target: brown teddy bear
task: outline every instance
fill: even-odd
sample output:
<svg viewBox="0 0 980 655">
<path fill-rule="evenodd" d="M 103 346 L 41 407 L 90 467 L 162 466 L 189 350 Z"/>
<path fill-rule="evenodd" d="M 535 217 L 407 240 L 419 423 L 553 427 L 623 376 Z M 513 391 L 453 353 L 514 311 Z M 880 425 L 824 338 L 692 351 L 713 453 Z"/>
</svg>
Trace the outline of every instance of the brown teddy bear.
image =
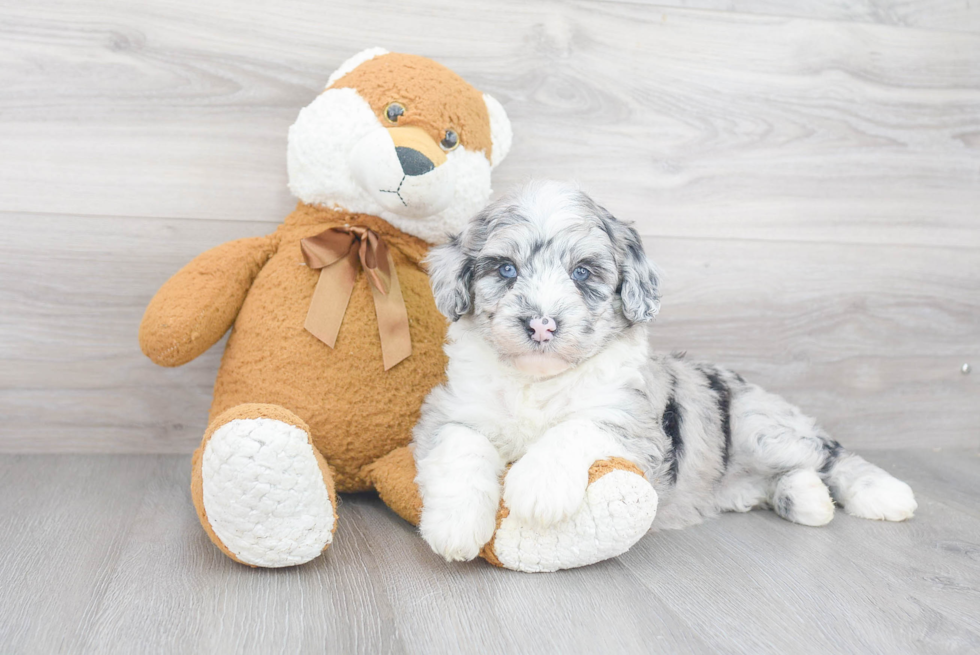
<svg viewBox="0 0 980 655">
<path fill-rule="evenodd" d="M 414 483 L 414 464 L 408 444 L 425 395 L 444 378 L 446 320 L 436 309 L 422 261 L 430 244 L 442 243 L 489 200 L 491 171 L 506 155 L 511 143 L 511 128 L 502 106 L 443 66 L 425 58 L 373 49 L 355 55 L 330 77 L 325 91 L 300 113 L 288 136 L 289 187 L 300 203 L 272 235 L 228 242 L 198 256 L 161 287 L 144 314 L 139 335 L 142 351 L 160 366 L 179 366 L 205 352 L 234 324 L 219 370 L 207 430 L 193 459 L 192 496 L 203 527 L 213 542 L 233 560 L 254 566 L 281 567 L 310 561 L 330 545 L 336 526 L 336 492 L 378 491 L 384 501 L 407 520 L 417 523 L 421 504 Z M 530 537 L 526 526 L 508 526 L 504 507 L 499 518 L 504 529 L 484 551 L 484 557 L 495 564 L 531 571 L 565 567 Z M 614 525 L 594 516 L 585 532 L 569 542 L 585 554 L 570 565 L 587 563 L 624 551 L 649 527 Z M 629 470 L 631 465 L 605 462 L 594 467 L 593 488 L 605 472 Z M 599 535 L 617 529 L 614 552 L 601 548 Z"/>
</svg>

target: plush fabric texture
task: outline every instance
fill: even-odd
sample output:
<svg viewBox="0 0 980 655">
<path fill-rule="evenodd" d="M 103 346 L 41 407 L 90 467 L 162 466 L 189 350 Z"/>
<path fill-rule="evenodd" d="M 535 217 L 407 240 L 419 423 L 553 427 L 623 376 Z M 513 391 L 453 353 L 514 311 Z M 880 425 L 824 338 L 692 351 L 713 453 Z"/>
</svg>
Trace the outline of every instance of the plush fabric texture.
<svg viewBox="0 0 980 655">
<path fill-rule="evenodd" d="M 211 528 L 224 545 L 246 564 L 274 568 L 303 564 L 317 556 L 331 544 L 337 516 L 319 463 L 322 459 L 314 448 L 306 431 L 294 425 L 269 418 L 251 418 L 230 420 L 217 428 L 206 445 L 201 460 L 203 505 Z"/>
<path fill-rule="evenodd" d="M 492 542 L 493 561 L 505 568 L 525 572 L 547 572 L 583 566 L 621 555 L 647 533 L 655 517 L 658 503 L 657 493 L 644 477 L 627 470 L 611 470 L 587 487 L 584 501 L 577 511 L 568 518 L 546 529 L 520 522 L 513 514 L 501 518 Z"/>
<path fill-rule="evenodd" d="M 371 488 L 360 469 L 397 448 L 408 444 L 424 395 L 443 378 L 446 360 L 442 351 L 446 322 L 434 305 L 426 274 L 419 262 L 427 251 L 427 244 L 396 229 L 379 218 L 300 204 L 271 237 L 277 249 L 254 279 L 227 344 L 215 386 L 211 414 L 212 421 L 229 408 L 255 401 L 278 405 L 296 414 L 307 423 L 315 446 L 331 465 L 339 492 L 366 491 Z M 413 355 L 385 373 L 374 305 L 369 284 L 363 273 L 359 273 L 333 350 L 303 328 L 318 273 L 306 267 L 300 248 L 301 239 L 344 224 L 365 226 L 375 231 L 389 245 L 408 312 Z"/>
<path fill-rule="evenodd" d="M 425 58 L 409 54 L 388 53 L 367 60 L 335 81 L 329 89 L 355 88 L 379 116 L 383 116 L 388 103 L 399 102 L 405 107 L 405 112 L 397 121 L 398 126 L 415 126 L 426 130 L 437 144 L 442 140 L 447 129 L 456 130 L 461 145 L 474 152 L 483 152 L 489 161 L 493 161 L 490 118 L 483 95 L 454 72 Z M 441 93 L 433 94 L 432 88 L 439 88 Z"/>
<path fill-rule="evenodd" d="M 146 310 L 139 329 L 139 343 L 144 354 L 159 365 L 171 367 L 182 365 L 194 359 L 216 343 L 232 325 L 255 277 L 276 248 L 275 238 L 258 237 L 233 241 L 216 247 L 198 256 L 167 281 L 156 294 Z"/>
<path fill-rule="evenodd" d="M 458 232 L 469 218 L 484 207 L 491 197 L 491 169 L 504 159 L 512 142 L 512 132 L 503 106 L 489 95 L 481 93 L 436 62 L 415 56 L 390 53 L 373 48 L 351 57 L 331 77 L 326 90 L 300 111 L 288 134 L 287 161 L 290 192 L 305 203 L 377 216 L 404 231 L 433 244 L 443 243 L 450 235 Z M 440 144 L 449 128 L 459 133 L 458 146 L 432 160 L 436 167 L 424 174 L 406 175 L 393 144 L 402 128 L 414 129 L 428 142 L 422 151 L 444 153 Z M 405 113 L 392 121 L 385 110 L 394 101 L 404 106 Z"/>
<path fill-rule="evenodd" d="M 504 525 L 510 514 L 502 499 L 497 516 L 497 526 L 493 539 L 479 552 L 481 557 L 495 566 L 530 572 L 551 571 L 593 563 L 623 553 L 648 531 L 655 515 L 657 504 L 656 496 L 637 464 L 621 458 L 596 461 L 590 468 L 588 480 L 589 486 L 586 502 L 574 516 L 543 534 L 522 526 Z M 595 498 L 590 497 L 594 485 L 605 476 L 616 471 L 632 474 L 653 492 L 651 497 L 631 498 L 637 520 L 623 520 L 625 511 L 609 511 L 609 505 L 623 502 L 617 488 L 611 489 L 612 493 L 601 493 Z M 501 539 L 507 542 L 508 553 L 503 562 L 498 555 L 498 543 Z M 551 562 L 540 562 L 540 551 L 543 544 L 550 548 Z M 592 559 L 575 560 L 572 555 L 581 554 L 583 550 L 593 555 Z M 607 540 L 604 556 L 597 557 L 601 539 Z M 594 510 L 600 506 L 604 510 L 601 515 Z M 522 567 L 522 554 L 526 563 Z M 562 566 L 562 555 L 566 561 Z M 560 542 L 564 549 L 558 549 Z"/>
<path fill-rule="evenodd" d="M 192 477 L 191 484 L 192 500 L 201 523 L 212 542 L 230 558 L 240 563 L 246 563 L 230 550 L 226 544 L 217 536 L 205 511 L 203 486 L 202 463 L 203 454 L 215 431 L 237 420 L 262 419 L 269 419 L 291 425 L 309 434 L 309 427 L 294 414 L 283 408 L 273 405 L 252 403 L 238 406 L 230 409 L 218 416 L 209 426 L 204 435 L 201 445 L 195 452 L 192 459 Z M 336 531 L 337 519 L 336 509 L 337 505 L 336 491 L 329 468 L 321 455 L 314 448 L 313 453 L 324 482 L 333 514 L 331 533 Z"/>
<path fill-rule="evenodd" d="M 399 447 L 408 445 L 425 394 L 443 379 L 446 361 L 442 348 L 447 323 L 434 305 L 427 277 L 420 263 L 429 245 L 375 217 L 299 204 L 274 234 L 261 238 L 240 240 L 219 246 L 197 257 L 163 286 L 148 308 L 140 330 L 140 346 L 155 362 L 172 367 L 184 363 L 217 341 L 234 321 L 215 385 L 207 440 L 215 428 L 231 419 L 227 411 L 259 401 L 288 411 L 286 422 L 292 422 L 310 432 L 314 445 L 332 466 L 337 491 L 364 491 L 371 488 L 360 469 Z M 363 273 L 359 274 L 333 350 L 303 328 L 318 273 L 305 266 L 299 240 L 345 224 L 367 226 L 383 238 L 391 250 L 408 312 L 413 355 L 385 373 L 384 368 L 372 294 Z"/>
<path fill-rule="evenodd" d="M 414 458 L 411 447 L 403 447 L 394 450 L 365 468 L 365 474 L 377 491 L 383 502 L 402 518 L 413 525 L 418 525 L 421 516 L 422 502 L 414 480 L 416 473 Z"/>
<path fill-rule="evenodd" d="M 199 255 L 167 281 L 148 305 L 138 333 L 142 351 L 162 366 L 179 366 L 199 356 L 231 330 L 217 376 L 207 430 L 192 462 L 192 497 L 203 528 L 222 552 L 240 563 L 262 566 L 283 566 L 306 562 L 331 543 L 336 524 L 336 493 L 376 489 L 398 514 L 417 524 L 421 506 L 414 480 L 415 466 L 408 445 L 425 395 L 444 379 L 446 319 L 436 308 L 423 262 L 430 245 L 445 239 L 490 198 L 490 165 L 500 163 L 509 148 L 512 134 L 503 107 L 444 67 L 428 59 L 371 48 L 352 57 L 331 76 L 327 90 L 302 111 L 290 131 L 288 154 L 291 190 L 302 200 L 273 234 L 226 243 Z M 373 295 L 364 271 L 359 271 L 333 349 L 303 327 L 320 273 L 306 266 L 300 240 L 343 225 L 367 227 L 388 244 L 408 315 L 412 355 L 385 372 Z M 395 177 L 364 185 L 351 162 L 366 159 L 371 170 L 396 162 Z M 395 146 L 429 155 L 434 171 L 418 173 L 406 170 Z M 460 146 L 445 154 L 439 145 L 450 128 L 457 133 Z M 396 187 L 403 206 L 392 209 L 376 201 Z M 451 204 L 444 209 L 425 184 L 441 185 Z M 384 112 L 390 102 L 400 102 L 406 111 L 393 123 Z"/>
<path fill-rule="evenodd" d="M 658 497 L 637 465 L 620 457 L 595 462 L 589 470 L 589 488 L 586 502 L 576 515 L 541 534 L 528 526 L 514 524 L 503 501 L 497 515 L 497 528 L 493 539 L 480 551 L 480 556 L 494 566 L 529 572 L 551 571 L 580 566 L 616 556 L 626 551 L 649 530 L 656 512 Z M 383 501 L 402 518 L 414 525 L 418 525 L 423 507 L 415 481 L 416 469 L 411 447 L 405 447 L 394 451 L 367 467 L 367 474 Z M 618 474 L 601 485 L 595 484 L 611 473 Z"/>
</svg>

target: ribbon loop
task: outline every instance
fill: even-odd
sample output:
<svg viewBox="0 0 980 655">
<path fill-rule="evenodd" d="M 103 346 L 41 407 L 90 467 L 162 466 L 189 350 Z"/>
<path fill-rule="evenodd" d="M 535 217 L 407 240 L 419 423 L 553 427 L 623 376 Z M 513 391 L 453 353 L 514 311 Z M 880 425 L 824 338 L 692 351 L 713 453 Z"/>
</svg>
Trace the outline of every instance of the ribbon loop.
<svg viewBox="0 0 980 655">
<path fill-rule="evenodd" d="M 358 268 L 363 268 L 371 289 L 378 321 L 384 366 L 386 371 L 411 355 L 411 343 L 407 311 L 400 289 L 393 259 L 387 245 L 380 236 L 368 228 L 360 226 L 344 226 L 331 228 L 314 236 L 301 240 L 301 249 L 305 261 L 311 269 L 321 271 L 306 319 L 305 329 L 333 349 L 356 280 Z"/>
</svg>

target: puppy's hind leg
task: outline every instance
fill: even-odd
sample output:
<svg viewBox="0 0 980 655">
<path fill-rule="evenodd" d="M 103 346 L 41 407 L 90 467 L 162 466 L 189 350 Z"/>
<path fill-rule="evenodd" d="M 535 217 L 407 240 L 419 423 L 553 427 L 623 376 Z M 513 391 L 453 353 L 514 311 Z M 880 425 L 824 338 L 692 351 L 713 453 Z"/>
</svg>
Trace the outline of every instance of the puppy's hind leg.
<svg viewBox="0 0 980 655">
<path fill-rule="evenodd" d="M 772 479 L 769 501 L 779 516 L 808 525 L 822 525 L 832 518 L 832 507 L 827 512 L 828 494 L 850 514 L 863 518 L 898 521 L 910 518 L 917 506 L 912 491 L 907 485 L 856 455 L 845 450 L 796 407 L 775 394 L 769 393 L 754 385 L 747 385 L 732 398 L 732 417 L 733 464 L 738 464 L 757 475 Z"/>
<path fill-rule="evenodd" d="M 912 490 L 908 485 L 857 455 L 847 451 L 834 441 L 829 441 L 826 450 L 825 461 L 819 472 L 827 483 L 834 498 L 848 513 L 859 518 L 894 521 L 901 521 L 911 518 L 917 506 Z"/>
<path fill-rule="evenodd" d="M 807 526 L 823 526 L 830 522 L 834 515 L 834 505 L 829 490 L 815 471 L 808 469 L 795 469 L 781 475 L 774 481 L 770 501 L 775 513 L 784 519 Z"/>
<path fill-rule="evenodd" d="M 749 383 L 737 391 L 732 403 L 732 462 L 736 471 L 725 488 L 734 487 L 731 482 L 743 479 L 742 487 L 753 489 L 764 498 L 757 504 L 770 506 L 781 518 L 803 525 L 822 526 L 830 522 L 834 515 L 834 504 L 830 491 L 818 471 L 825 461 L 828 444 L 833 443 L 812 419 L 786 400 Z M 731 507 L 745 512 L 755 496 L 748 496 L 743 503 L 746 507 Z"/>
</svg>

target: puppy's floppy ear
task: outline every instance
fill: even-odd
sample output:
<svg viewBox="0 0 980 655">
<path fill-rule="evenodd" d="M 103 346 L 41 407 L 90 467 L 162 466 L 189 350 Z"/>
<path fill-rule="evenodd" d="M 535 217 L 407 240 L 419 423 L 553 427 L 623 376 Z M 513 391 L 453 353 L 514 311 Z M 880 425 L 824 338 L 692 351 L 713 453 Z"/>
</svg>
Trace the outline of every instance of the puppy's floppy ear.
<svg viewBox="0 0 980 655">
<path fill-rule="evenodd" d="M 473 269 L 473 258 L 464 253 L 463 242 L 464 234 L 452 236 L 446 244 L 435 247 L 430 251 L 426 259 L 430 281 L 436 305 L 439 311 L 452 321 L 457 321 L 461 316 L 470 312 L 472 308 L 472 292 L 471 288 Z"/>
<path fill-rule="evenodd" d="M 614 219 L 616 223 L 615 233 L 620 257 L 621 286 L 619 291 L 621 298 L 623 312 L 627 319 L 633 322 L 643 322 L 652 320 L 660 309 L 660 277 L 656 268 L 645 254 L 640 237 L 635 229 Z"/>
</svg>

